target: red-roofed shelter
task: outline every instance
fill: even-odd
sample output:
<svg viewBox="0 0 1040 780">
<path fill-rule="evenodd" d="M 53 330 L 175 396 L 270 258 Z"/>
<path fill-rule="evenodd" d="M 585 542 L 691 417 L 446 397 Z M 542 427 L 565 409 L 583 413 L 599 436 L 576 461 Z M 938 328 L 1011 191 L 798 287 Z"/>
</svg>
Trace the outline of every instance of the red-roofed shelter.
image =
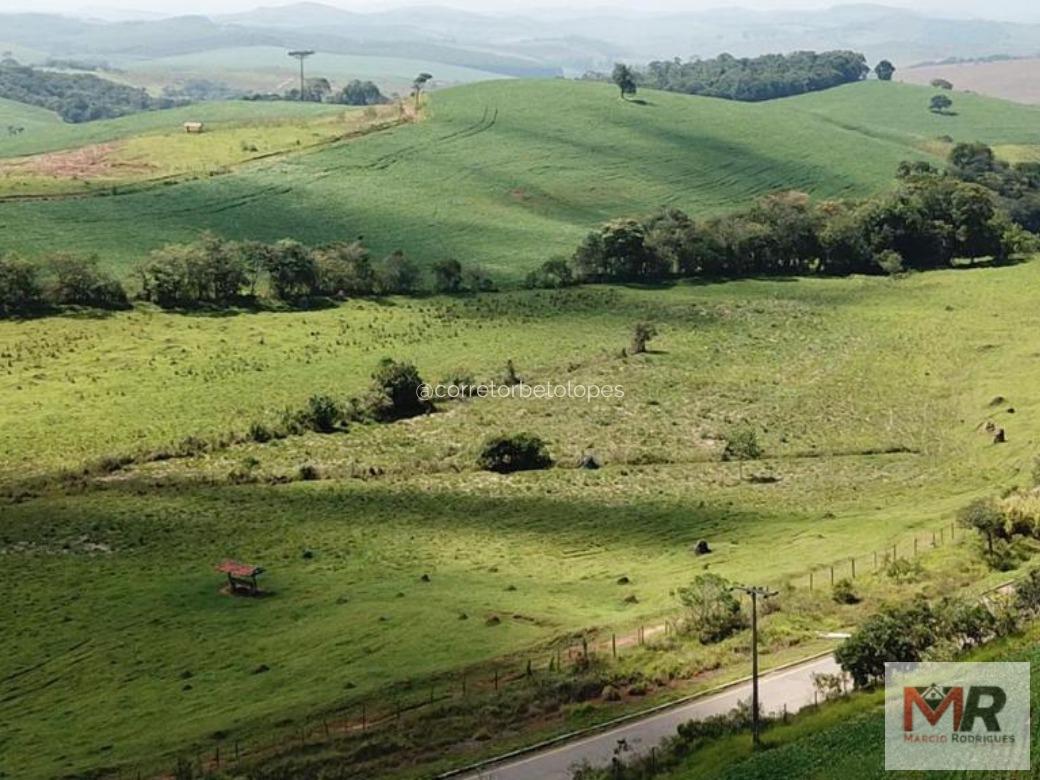
<svg viewBox="0 0 1040 780">
<path fill-rule="evenodd" d="M 265 571 L 263 567 L 227 559 L 215 567 L 216 571 L 223 573 L 227 575 L 229 591 L 233 593 L 246 593 L 250 595 L 255 595 L 259 592 L 257 577 Z"/>
</svg>

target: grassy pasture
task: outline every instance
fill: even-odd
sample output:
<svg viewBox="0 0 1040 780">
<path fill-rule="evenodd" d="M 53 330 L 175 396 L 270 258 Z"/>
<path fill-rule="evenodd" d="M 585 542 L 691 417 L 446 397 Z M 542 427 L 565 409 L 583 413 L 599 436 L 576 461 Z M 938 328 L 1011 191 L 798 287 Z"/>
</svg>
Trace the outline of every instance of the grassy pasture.
<svg viewBox="0 0 1040 780">
<path fill-rule="evenodd" d="M 622 385 L 625 398 L 606 401 L 491 399 L 445 405 L 438 414 L 388 426 L 357 426 L 346 434 L 298 437 L 116 471 L 83 493 L 51 489 L 3 506 L 0 539 L 5 649 L 0 671 L 11 692 L 0 702 L 4 762 L 0 770 L 31 778 L 114 765 L 176 749 L 224 729 L 247 733 L 415 679 L 541 643 L 583 627 L 629 625 L 673 608 L 669 591 L 705 565 L 736 579 L 804 578 L 807 567 L 884 547 L 913 529 L 933 529 L 969 498 L 1023 480 L 1037 439 L 1037 315 L 1031 292 L 1040 280 L 1040 263 L 1003 268 L 944 271 L 898 279 L 756 281 L 654 290 L 610 288 L 382 303 L 354 302 L 323 311 L 194 318 L 142 310 L 99 319 L 66 318 L 0 323 L 0 376 L 3 482 L 16 492 L 23 479 L 104 455 L 160 446 L 175 438 L 238 430 L 318 391 L 344 396 L 362 389 L 371 366 L 384 354 L 411 359 L 433 381 L 460 367 L 489 378 L 511 357 L 528 380 Z M 485 434 L 526 429 L 547 438 L 560 468 L 505 478 L 475 471 L 472 456 Z M 211 565 L 227 555 L 266 564 L 275 596 L 253 602 L 222 597 Z M 717 462 L 718 436 L 743 419 L 756 426 L 769 458 L 745 466 L 745 474 L 773 475 L 775 483 L 740 481 L 736 464 Z M 649 356 L 620 359 L 632 322 L 652 316 L 662 330 Z M 266 484 L 306 463 L 318 467 L 323 481 Z M 1009 443 L 997 447 L 975 429 L 989 418 L 1008 428 Z M 587 447 L 599 452 L 607 465 L 596 472 L 569 468 Z M 263 479 L 255 485 L 231 485 L 228 472 L 246 468 Z M 689 548 L 704 537 L 716 552 L 697 560 Z"/>
<path fill-rule="evenodd" d="M 33 254 L 72 247 L 100 254 L 112 267 L 124 269 L 159 244 L 193 238 L 203 228 L 229 236 L 273 240 L 289 235 L 313 244 L 362 234 L 377 254 L 402 248 L 422 263 L 450 256 L 489 267 L 500 279 L 514 279 L 555 253 L 570 252 L 588 227 L 608 218 L 674 204 L 700 216 L 745 206 L 751 198 L 780 189 L 798 187 L 820 198 L 871 194 L 890 186 L 899 160 L 945 153 L 946 147 L 934 139 L 945 132 L 958 139 L 1029 144 L 1040 141 L 1036 109 L 973 96 L 959 100 L 957 117 L 939 117 L 926 111 L 928 90 L 908 85 L 861 83 L 810 96 L 753 104 L 646 91 L 640 103 L 619 101 L 610 85 L 555 80 L 486 82 L 445 90 L 430 97 L 428 120 L 345 145 L 212 179 L 101 199 L 0 203 L 0 222 L 19 228 L 3 238 L 6 247 Z M 148 218 L 149 230 L 129 233 L 122 226 L 141 216 Z"/>
<path fill-rule="evenodd" d="M 290 102 L 214 101 L 159 111 L 148 111 L 117 118 L 77 124 L 64 122 L 55 114 L 38 107 L 0 99 L 0 158 L 17 157 L 120 140 L 143 134 L 181 131 L 184 121 L 202 121 L 211 125 L 233 123 L 238 125 L 259 124 L 275 121 L 304 121 L 341 115 L 346 110 L 343 106 Z M 25 126 L 25 132 L 15 135 L 8 135 L 7 125 Z"/>
<path fill-rule="evenodd" d="M 80 147 L 68 150 L 0 160 L 0 198 L 63 194 L 87 194 L 124 185 L 189 176 L 202 176 L 223 173 L 242 163 L 289 152 L 304 151 L 349 135 L 359 134 L 397 120 L 401 116 L 397 105 L 370 109 L 343 109 L 339 112 L 245 122 L 220 121 L 208 126 L 202 134 L 189 134 L 174 124 L 166 131 L 137 134 L 111 142 Z"/>
</svg>

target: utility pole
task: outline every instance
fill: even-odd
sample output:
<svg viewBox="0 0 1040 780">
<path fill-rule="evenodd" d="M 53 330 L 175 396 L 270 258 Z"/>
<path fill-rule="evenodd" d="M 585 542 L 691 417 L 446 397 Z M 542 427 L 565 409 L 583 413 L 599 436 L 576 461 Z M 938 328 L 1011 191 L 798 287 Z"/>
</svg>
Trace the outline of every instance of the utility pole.
<svg viewBox="0 0 1040 780">
<path fill-rule="evenodd" d="M 734 586 L 730 589 L 747 593 L 751 597 L 752 611 L 752 730 L 753 748 L 757 750 L 760 746 L 759 723 L 759 678 L 757 636 L 757 600 L 759 596 L 766 598 L 776 595 L 778 591 L 772 591 L 764 587 L 752 586 Z"/>
<path fill-rule="evenodd" d="M 298 59 L 300 70 L 300 89 L 299 98 L 301 102 L 305 99 L 304 60 L 315 53 L 313 50 L 294 50 L 287 53 L 289 56 Z"/>
</svg>

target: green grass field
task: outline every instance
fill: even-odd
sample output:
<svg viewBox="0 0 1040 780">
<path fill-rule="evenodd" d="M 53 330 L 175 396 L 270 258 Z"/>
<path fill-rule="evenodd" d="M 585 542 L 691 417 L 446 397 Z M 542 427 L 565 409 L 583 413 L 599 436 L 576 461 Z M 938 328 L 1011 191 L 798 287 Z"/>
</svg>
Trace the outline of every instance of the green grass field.
<svg viewBox="0 0 1040 780">
<path fill-rule="evenodd" d="M 135 133 L 109 142 L 78 147 L 68 150 L 0 160 L 0 199 L 101 193 L 110 194 L 114 188 L 160 182 L 167 186 L 175 179 L 196 178 L 224 174 L 243 163 L 293 153 L 303 153 L 344 138 L 354 138 L 407 120 L 397 104 L 362 109 L 345 108 L 335 113 L 318 112 L 295 116 L 290 112 L 275 112 L 267 119 L 261 107 L 250 120 L 221 119 L 222 111 L 214 111 L 215 121 L 206 125 L 204 133 L 190 134 L 167 120 L 166 129 Z M 203 107 L 195 113 L 208 114 Z"/>
<path fill-rule="evenodd" d="M 264 124 L 269 122 L 310 120 L 323 117 L 333 117 L 343 113 L 344 106 L 291 102 L 214 101 L 160 111 L 142 112 L 114 119 L 75 124 L 63 122 L 56 114 L 35 106 L 0 99 L 0 158 L 17 157 L 127 139 L 138 135 L 182 130 L 184 121 L 199 121 L 218 126 L 225 124 Z M 8 125 L 25 127 L 25 131 L 16 135 L 8 134 Z"/>
<path fill-rule="evenodd" d="M 792 99 L 753 104 L 646 91 L 643 104 L 619 101 L 610 85 L 559 81 L 496 81 L 445 90 L 430 97 L 428 120 L 346 145 L 227 176 L 111 198 L 0 203 L 0 221 L 20 227 L 4 241 L 8 248 L 36 255 L 64 248 L 97 253 L 114 268 L 126 268 L 159 244 L 190 239 L 206 228 L 233 238 L 273 240 L 290 235 L 311 244 L 361 235 L 377 254 L 401 248 L 424 263 L 452 255 L 465 262 L 484 264 L 503 280 L 514 280 L 553 254 L 570 252 L 587 229 L 608 218 L 674 204 L 700 216 L 743 207 L 756 196 L 784 188 L 804 189 L 818 198 L 866 195 L 890 186 L 899 160 L 946 153 L 937 136 L 1031 145 L 1040 141 L 1037 109 L 974 96 L 959 96 L 957 117 L 938 116 L 927 112 L 928 90 L 907 85 L 864 83 Z M 150 229 L 129 234 L 120 228 L 128 219 L 147 218 Z M 125 122 L 160 121 L 164 115 L 144 115 Z"/>
<path fill-rule="evenodd" d="M 697 571 L 691 547 L 701 537 L 712 543 L 711 569 L 731 577 L 804 581 L 808 567 L 879 549 L 915 529 L 935 529 L 972 496 L 1024 481 L 1037 439 L 1037 315 L 1031 292 L 1040 281 L 1040 262 L 1005 268 L 938 272 L 906 278 L 748 282 L 663 289 L 586 288 L 562 293 L 514 293 L 470 299 L 352 303 L 319 312 L 195 317 L 140 311 L 98 319 L 71 317 L 0 323 L 3 481 L 18 499 L 3 508 L 2 622 L 9 627 L 0 677 L 14 681 L 0 708 L 7 771 L 39 777 L 155 758 L 228 729 L 245 734 L 382 691 L 391 683 L 442 673 L 592 626 L 623 626 L 675 609 L 669 591 Z M 488 378 L 511 357 L 528 380 L 621 384 L 626 397 L 608 402 L 487 400 L 445 406 L 439 414 L 388 426 L 360 426 L 342 435 L 295 437 L 129 468 L 97 479 L 84 493 L 70 481 L 36 489 L 24 481 L 105 456 L 152 449 L 184 437 L 239 431 L 318 391 L 344 396 L 360 390 L 374 361 L 386 354 L 414 360 L 430 380 L 462 367 Z M 476 471 L 473 458 L 484 435 L 526 429 L 546 437 L 560 468 L 506 478 Z M 220 595 L 212 565 L 228 556 L 265 564 L 274 598 L 239 602 Z M 737 464 L 718 462 L 718 437 L 744 419 L 757 427 L 768 455 L 745 472 L 775 476 L 773 483 L 741 481 Z M 653 317 L 662 332 L 648 357 L 619 359 L 633 321 Z M 322 481 L 270 485 L 305 463 L 318 467 Z M 1008 429 L 1009 443 L 995 447 L 976 427 L 991 417 Z M 587 447 L 599 452 L 606 466 L 593 472 L 569 468 Z M 620 575 L 630 576 L 639 603 L 624 603 Z M 230 485 L 230 472 L 253 472 L 258 484 Z M 1016 412 L 989 405 L 1000 394 Z M 485 626 L 490 614 L 505 616 L 501 625 Z"/>
</svg>

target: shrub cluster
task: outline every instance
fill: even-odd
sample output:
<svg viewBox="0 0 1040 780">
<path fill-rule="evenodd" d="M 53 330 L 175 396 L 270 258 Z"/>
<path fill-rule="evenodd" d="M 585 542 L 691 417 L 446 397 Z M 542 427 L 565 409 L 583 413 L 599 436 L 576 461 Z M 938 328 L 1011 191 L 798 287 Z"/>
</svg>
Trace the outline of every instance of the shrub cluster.
<svg viewBox="0 0 1040 780">
<path fill-rule="evenodd" d="M 282 412 L 280 423 L 276 428 L 255 422 L 249 429 L 248 436 L 251 440 L 261 443 L 288 435 L 296 435 L 309 431 L 326 434 L 344 430 L 351 422 L 390 422 L 424 414 L 433 410 L 433 403 L 421 397 L 420 391 L 424 383 L 415 365 L 383 357 L 374 371 L 369 389 L 363 396 L 350 398 L 344 403 L 326 394 L 312 395 L 302 409 L 287 409 Z"/>
<path fill-rule="evenodd" d="M 499 473 L 511 473 L 516 471 L 546 469 L 552 465 L 552 460 L 544 441 L 533 434 L 519 433 L 519 434 L 491 437 L 485 441 L 478 459 L 478 464 L 482 469 Z"/>
<path fill-rule="evenodd" d="M 916 661 L 957 652 L 977 645 L 994 636 L 1002 636 L 1016 629 L 1017 622 L 1015 612 L 998 603 L 970 602 L 946 597 L 935 606 L 920 598 L 909 604 L 883 607 L 865 621 L 836 651 L 835 658 L 844 670 L 850 674 L 858 687 L 884 680 L 884 665 L 886 661 Z M 1040 580 L 1033 576 L 1025 585 L 1036 582 L 1037 601 L 1032 611 L 1040 607 Z"/>
</svg>

